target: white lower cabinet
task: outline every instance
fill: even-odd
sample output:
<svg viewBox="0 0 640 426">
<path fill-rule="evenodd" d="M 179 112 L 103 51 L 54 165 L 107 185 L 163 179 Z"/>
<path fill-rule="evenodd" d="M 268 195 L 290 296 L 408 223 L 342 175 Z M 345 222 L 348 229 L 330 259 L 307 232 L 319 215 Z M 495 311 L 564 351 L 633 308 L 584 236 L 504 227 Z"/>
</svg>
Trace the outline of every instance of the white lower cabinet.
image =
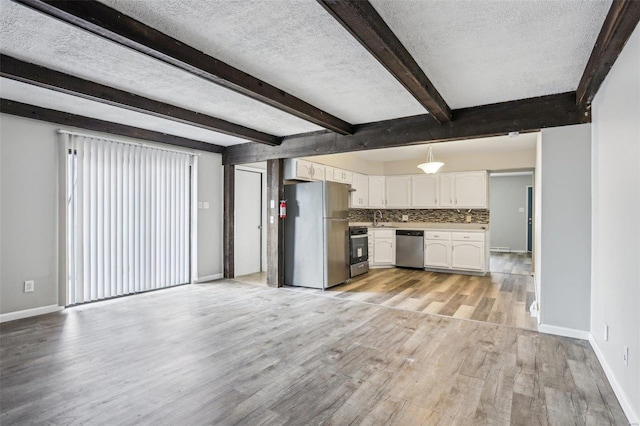
<svg viewBox="0 0 640 426">
<path fill-rule="evenodd" d="M 369 247 L 372 247 L 372 252 L 369 253 L 371 266 L 391 266 L 395 264 L 395 230 L 391 229 L 371 229 L 370 233 L 372 242 Z"/>
<path fill-rule="evenodd" d="M 485 239 L 486 237 L 484 232 L 455 232 L 427 231 L 425 234 L 425 268 L 448 269 L 455 271 L 473 271 L 486 272 L 488 254 L 485 249 Z"/>
<path fill-rule="evenodd" d="M 425 267 L 442 268 L 450 268 L 451 262 L 450 258 L 451 252 L 451 241 L 425 240 L 425 248 L 424 252 L 425 260 Z"/>
<path fill-rule="evenodd" d="M 452 241 L 451 269 L 474 270 L 484 270 L 484 260 L 485 256 L 484 249 L 484 244 L 480 242 Z"/>
</svg>

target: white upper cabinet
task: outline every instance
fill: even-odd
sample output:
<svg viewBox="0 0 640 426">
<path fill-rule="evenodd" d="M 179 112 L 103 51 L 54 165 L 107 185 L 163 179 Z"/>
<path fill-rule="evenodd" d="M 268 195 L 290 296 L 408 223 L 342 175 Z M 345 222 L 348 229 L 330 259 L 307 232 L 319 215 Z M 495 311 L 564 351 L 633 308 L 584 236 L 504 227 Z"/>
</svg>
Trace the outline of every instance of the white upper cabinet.
<svg viewBox="0 0 640 426">
<path fill-rule="evenodd" d="M 352 173 L 352 189 L 350 201 L 351 201 L 350 207 L 355 208 L 365 208 L 369 206 L 369 181 L 368 176 L 357 173 Z"/>
<path fill-rule="evenodd" d="M 353 176 L 353 172 L 335 168 L 334 171 L 334 180 L 337 182 L 352 184 Z"/>
<path fill-rule="evenodd" d="M 337 170 L 334 168 L 329 166 L 325 166 L 325 180 L 328 181 L 336 182 L 335 178 L 334 177 L 334 172 Z"/>
<path fill-rule="evenodd" d="M 459 172 L 394 176 L 369 176 L 300 159 L 287 159 L 284 166 L 284 180 L 303 180 L 307 181 L 322 180 L 351 184 L 353 191 L 350 198 L 350 208 L 453 208 L 466 209 L 475 208 L 484 209 L 488 208 L 488 176 L 486 171 Z"/>
<path fill-rule="evenodd" d="M 439 175 L 439 207 L 455 207 L 455 173 L 443 173 Z"/>
<path fill-rule="evenodd" d="M 328 166 L 324 166 L 325 168 L 325 180 L 330 181 L 343 183 L 352 184 L 352 180 L 353 172 L 332 167 Z"/>
<path fill-rule="evenodd" d="M 487 198 L 488 186 L 487 173 L 483 171 L 478 172 L 469 172 L 455 173 L 455 206 L 465 208 L 487 208 Z"/>
<path fill-rule="evenodd" d="M 386 206 L 385 199 L 386 192 L 385 189 L 385 176 L 369 176 L 368 179 L 369 194 L 369 198 L 368 207 L 373 208 L 383 208 Z"/>
<path fill-rule="evenodd" d="M 411 207 L 411 176 L 388 176 L 385 178 L 386 184 L 386 208 L 407 208 Z"/>
<path fill-rule="evenodd" d="M 284 170 L 284 179 L 289 180 L 305 180 L 309 181 L 318 180 L 324 180 L 324 170 L 325 166 L 299 159 L 289 159 L 285 161 Z"/>
<path fill-rule="evenodd" d="M 439 175 L 435 174 L 431 175 L 424 174 L 426 175 L 415 175 L 411 176 L 411 207 L 418 208 L 435 208 L 439 207 L 438 199 L 439 197 Z"/>
</svg>

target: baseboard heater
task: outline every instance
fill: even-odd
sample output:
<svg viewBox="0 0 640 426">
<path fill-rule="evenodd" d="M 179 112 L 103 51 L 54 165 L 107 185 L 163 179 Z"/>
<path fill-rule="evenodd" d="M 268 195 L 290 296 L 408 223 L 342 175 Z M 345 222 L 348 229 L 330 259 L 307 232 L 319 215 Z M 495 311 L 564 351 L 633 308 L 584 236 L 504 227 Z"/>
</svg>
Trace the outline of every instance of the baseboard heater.
<svg viewBox="0 0 640 426">
<path fill-rule="evenodd" d="M 510 248 L 508 247 L 492 247 L 491 246 L 490 251 L 495 252 L 510 252 Z"/>
</svg>

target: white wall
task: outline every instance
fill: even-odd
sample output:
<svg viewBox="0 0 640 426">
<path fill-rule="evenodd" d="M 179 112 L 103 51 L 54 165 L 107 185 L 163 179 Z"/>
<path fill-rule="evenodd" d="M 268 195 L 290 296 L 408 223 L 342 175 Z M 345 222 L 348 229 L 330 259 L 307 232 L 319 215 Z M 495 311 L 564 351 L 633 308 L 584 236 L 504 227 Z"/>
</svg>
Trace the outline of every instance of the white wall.
<svg viewBox="0 0 640 426">
<path fill-rule="evenodd" d="M 591 334 L 602 356 L 601 361 L 613 376 L 609 381 L 616 382 L 623 394 L 617 394 L 631 422 L 640 422 L 640 25 L 630 39 L 602 85 L 592 104 L 592 194 L 593 198 L 592 219 L 592 277 Z M 630 348 L 629 367 L 624 365 L 622 357 L 624 345 Z M 609 340 L 605 342 L 603 332 L 606 323 L 609 327 Z"/>
<path fill-rule="evenodd" d="M 490 170 L 495 171 L 530 169 L 535 168 L 535 150 L 515 150 L 498 153 L 494 152 L 488 153 L 475 153 L 472 155 L 437 155 L 436 160 L 444 162 L 444 166 L 439 170 L 442 172 L 450 172 L 474 170 Z M 393 175 L 414 174 L 421 173 L 417 165 L 424 162 L 424 158 L 417 158 L 412 160 L 387 162 L 384 163 L 384 175 Z"/>
<path fill-rule="evenodd" d="M 527 227 L 527 187 L 533 185 L 533 174 L 512 176 L 490 175 L 490 213 L 491 247 L 507 247 L 512 251 L 526 252 L 527 246 L 527 239 L 526 235 Z"/>
<path fill-rule="evenodd" d="M 540 315 L 540 323 L 544 325 L 588 332 L 590 323 L 591 233 L 591 124 L 547 128 L 541 131 L 541 170 L 536 171 L 541 173 L 541 214 L 540 263 L 535 266 L 541 268 Z"/>
<path fill-rule="evenodd" d="M 438 155 L 437 160 L 445 163 L 440 172 L 447 172 L 477 170 L 509 171 L 518 170 L 532 170 L 535 166 L 536 150 L 522 149 L 524 150 L 511 150 L 503 152 L 479 153 L 464 155 L 459 154 L 453 155 Z M 400 161 L 366 161 L 352 153 L 339 154 L 305 157 L 306 160 L 369 175 L 395 175 L 418 174 L 422 173 L 416 166 L 424 161 L 424 157 Z"/>
<path fill-rule="evenodd" d="M 206 201 L 210 203 L 210 209 L 198 209 L 198 276 L 200 280 L 204 277 L 218 276 L 223 273 L 223 176 L 222 155 L 206 152 L 201 152 L 198 161 L 198 201 Z"/>
<path fill-rule="evenodd" d="M 58 262 L 57 253 L 57 224 L 58 192 L 56 128 L 49 124 L 0 114 L 1 174 L 0 197 L 2 201 L 2 215 L 0 219 L 1 239 L 0 314 L 57 304 Z M 24 280 L 35 280 L 35 292 L 23 293 Z"/>
<path fill-rule="evenodd" d="M 58 194 L 58 163 L 57 154 L 59 125 L 4 114 L 0 114 L 0 236 L 0 315 L 58 304 Z M 198 199 L 211 202 L 211 208 L 198 212 L 198 271 L 200 276 L 222 274 L 222 177 L 221 154 L 203 153 L 199 156 L 198 181 Z M 35 279 L 35 293 L 23 293 L 23 281 Z M 95 134 L 99 133 L 64 127 L 70 130 L 77 130 L 83 133 Z M 122 137 L 115 137 L 120 140 L 128 140 Z"/>
</svg>

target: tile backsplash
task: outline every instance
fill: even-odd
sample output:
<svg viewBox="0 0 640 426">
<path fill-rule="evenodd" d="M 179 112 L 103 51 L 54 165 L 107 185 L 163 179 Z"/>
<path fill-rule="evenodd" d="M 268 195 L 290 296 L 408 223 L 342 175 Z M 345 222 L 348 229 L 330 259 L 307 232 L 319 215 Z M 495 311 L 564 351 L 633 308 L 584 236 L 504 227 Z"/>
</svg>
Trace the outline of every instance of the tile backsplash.
<svg viewBox="0 0 640 426">
<path fill-rule="evenodd" d="M 402 215 L 408 215 L 408 222 L 448 223 L 474 223 L 489 224 L 490 212 L 486 209 L 463 209 L 459 210 L 455 209 L 380 209 L 383 214 L 381 222 L 402 222 Z M 348 219 L 351 222 L 373 222 L 374 213 L 378 209 L 350 209 Z"/>
</svg>

